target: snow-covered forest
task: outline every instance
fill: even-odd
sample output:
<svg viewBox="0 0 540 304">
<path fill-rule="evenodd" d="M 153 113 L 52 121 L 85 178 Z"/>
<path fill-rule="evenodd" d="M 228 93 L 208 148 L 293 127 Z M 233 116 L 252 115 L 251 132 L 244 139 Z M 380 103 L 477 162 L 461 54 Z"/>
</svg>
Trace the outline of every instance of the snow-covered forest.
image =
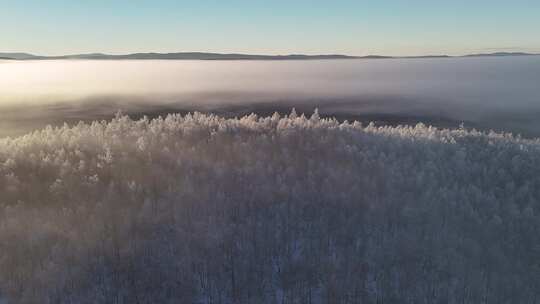
<svg viewBox="0 0 540 304">
<path fill-rule="evenodd" d="M 258 117 L 254 115 L 232 120 L 204 114 L 170 115 L 165 118 L 134 120 L 120 114 L 112 121 L 44 129 L 21 137 L 0 139 L 0 297 L 11 303 L 540 303 L 540 140 L 529 140 L 507 134 L 487 133 L 464 129 L 442 130 L 422 125 L 411 127 L 379 127 L 319 118 L 318 113 L 306 118 L 293 112 L 287 116 Z"/>
</svg>

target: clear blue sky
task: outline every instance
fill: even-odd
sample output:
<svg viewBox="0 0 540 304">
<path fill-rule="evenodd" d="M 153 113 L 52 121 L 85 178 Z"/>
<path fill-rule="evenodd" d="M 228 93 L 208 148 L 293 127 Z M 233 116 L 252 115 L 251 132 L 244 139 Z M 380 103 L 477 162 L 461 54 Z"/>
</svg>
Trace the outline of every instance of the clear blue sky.
<svg viewBox="0 0 540 304">
<path fill-rule="evenodd" d="M 354 55 L 378 54 L 389 55 L 459 54 L 464 53 L 502 51 L 521 51 L 540 52 L 540 0 L 468 0 L 445 1 L 441 0 L 400 0 L 388 1 L 338 0 L 334 1 L 302 0 L 253 0 L 249 1 L 227 0 L 170 1 L 166 0 L 145 1 L 83 0 L 0 0 L 0 51 L 22 51 L 46 55 L 97 52 L 107 53 L 197 51 L 279 54 L 294 53 L 342 53 Z"/>
</svg>

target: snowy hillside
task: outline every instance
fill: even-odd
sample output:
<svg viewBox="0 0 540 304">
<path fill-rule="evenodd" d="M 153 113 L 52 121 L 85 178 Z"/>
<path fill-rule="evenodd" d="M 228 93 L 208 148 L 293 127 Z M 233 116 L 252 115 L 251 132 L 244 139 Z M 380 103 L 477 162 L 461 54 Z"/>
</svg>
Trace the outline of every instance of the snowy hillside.
<svg viewBox="0 0 540 304">
<path fill-rule="evenodd" d="M 197 114 L 184 116 L 170 115 L 163 119 L 135 121 L 120 115 L 112 121 L 45 129 L 19 138 L 0 139 L 0 294 L 12 303 L 535 303 L 540 297 L 540 142 L 517 138 L 507 134 L 483 133 L 464 129 L 440 130 L 420 125 L 413 127 L 379 127 L 319 118 L 317 112 L 309 118 L 292 113 L 287 117 L 259 117 L 252 115 L 235 120 Z"/>
</svg>

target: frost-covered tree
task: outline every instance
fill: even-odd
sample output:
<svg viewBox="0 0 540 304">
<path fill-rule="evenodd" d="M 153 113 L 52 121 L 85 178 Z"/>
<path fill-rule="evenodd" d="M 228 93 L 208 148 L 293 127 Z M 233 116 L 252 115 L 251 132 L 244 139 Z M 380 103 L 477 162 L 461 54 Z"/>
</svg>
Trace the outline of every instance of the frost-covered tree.
<svg viewBox="0 0 540 304">
<path fill-rule="evenodd" d="M 442 130 L 420 124 L 416 126 L 380 127 L 321 118 L 317 112 L 307 118 L 292 111 L 290 115 L 265 117 L 251 115 L 233 120 L 197 113 L 134 121 L 120 114 L 111 121 L 49 128 L 20 137 L 0 139 L 0 296 L 12 303 L 537 303 L 540 298 L 540 141 L 523 139 L 509 134 L 485 133 L 470 129 Z"/>
</svg>

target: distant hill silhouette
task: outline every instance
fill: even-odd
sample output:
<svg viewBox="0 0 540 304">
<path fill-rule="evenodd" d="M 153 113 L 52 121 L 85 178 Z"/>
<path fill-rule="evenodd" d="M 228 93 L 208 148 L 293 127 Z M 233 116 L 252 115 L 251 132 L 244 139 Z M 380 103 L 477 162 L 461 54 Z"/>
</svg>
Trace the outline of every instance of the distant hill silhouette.
<svg viewBox="0 0 540 304">
<path fill-rule="evenodd" d="M 325 59 L 350 59 L 359 57 L 334 54 L 328 55 L 305 55 L 301 54 L 283 55 L 261 55 L 239 54 L 225 54 L 215 53 L 193 52 L 178 52 L 176 53 L 137 53 L 121 55 L 111 55 L 98 53 L 66 55 L 60 56 L 40 56 L 24 53 L 0 53 L 0 56 L 20 60 L 35 60 L 58 59 L 80 59 L 103 60 L 124 60 L 128 59 L 147 60 L 153 59 L 166 60 L 302 60 Z"/>
<path fill-rule="evenodd" d="M 258 55 L 233 53 L 229 54 L 198 52 L 155 53 L 136 53 L 121 55 L 112 55 L 99 53 L 81 54 L 66 55 L 60 56 L 41 56 L 25 53 L 0 53 L 0 59 L 31 60 L 79 59 L 92 60 L 310 60 L 333 59 L 379 59 L 402 58 L 440 58 L 463 57 L 483 57 L 506 56 L 530 56 L 539 54 L 535 54 L 516 52 L 510 53 L 502 52 L 482 54 L 473 54 L 462 56 L 436 55 L 418 56 L 381 56 L 377 55 L 359 56 L 352 56 L 336 54 L 322 55 L 309 55 L 301 54 L 279 55 Z"/>
<path fill-rule="evenodd" d="M 495 53 L 483 53 L 466 55 L 465 57 L 481 57 L 492 56 L 490 57 L 497 56 L 526 56 L 537 55 L 539 54 L 535 54 L 520 52 L 497 52 Z"/>
<path fill-rule="evenodd" d="M 161 59 L 184 60 L 298 60 L 321 59 L 346 59 L 355 58 L 357 57 L 342 55 L 304 55 L 300 54 L 284 55 L 260 55 L 238 54 L 225 54 L 213 53 L 191 52 L 184 52 L 180 53 L 139 53 L 124 55 L 108 55 L 102 58 L 107 59 Z"/>
<path fill-rule="evenodd" d="M 25 53 L 0 53 L 0 57 L 1 57 L 4 59 L 12 59 L 21 60 L 36 59 L 41 58 L 40 56 L 36 56 L 31 54 Z"/>
</svg>

